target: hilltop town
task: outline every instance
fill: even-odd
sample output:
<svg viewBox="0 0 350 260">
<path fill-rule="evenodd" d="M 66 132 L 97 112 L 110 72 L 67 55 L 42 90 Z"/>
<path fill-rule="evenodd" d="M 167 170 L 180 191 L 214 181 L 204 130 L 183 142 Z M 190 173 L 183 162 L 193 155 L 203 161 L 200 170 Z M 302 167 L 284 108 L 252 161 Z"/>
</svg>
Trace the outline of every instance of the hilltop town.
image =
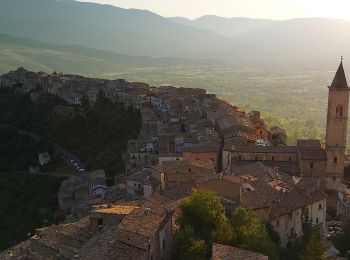
<svg viewBox="0 0 350 260">
<path fill-rule="evenodd" d="M 0 259 L 170 259 L 175 234 L 179 227 L 177 223 L 183 199 L 200 190 L 208 191 L 219 196 L 228 215 L 241 206 L 253 211 L 261 222 L 269 224 L 279 237 L 279 243 L 282 248 L 288 247 L 302 235 L 303 230 L 301 217 L 304 211 L 308 209 L 311 224 L 318 227 L 323 235 L 326 229 L 326 216 L 344 218 L 348 216 L 350 203 L 348 191 L 342 183 L 344 171 L 349 95 L 349 90 L 341 62 L 329 91 L 326 144 L 316 140 L 300 140 L 293 146 L 286 145 L 287 133 L 279 126 L 267 127 L 259 111 L 246 112 L 241 108 L 228 103 L 203 89 L 184 88 L 169 86 L 154 87 L 144 83 L 90 78 L 59 73 L 32 72 L 21 68 L 0 76 L 0 88 L 7 88 L 17 93 L 28 94 L 33 102 L 48 95 L 59 96 L 68 105 L 54 107 L 55 114 L 61 118 L 71 118 L 84 115 L 83 104 L 87 103 L 93 106 L 101 96 L 113 102 L 122 103 L 127 109 L 131 107 L 141 115 L 142 126 L 137 139 L 128 140 L 124 158 L 125 170 L 116 174 L 113 186 L 107 186 L 105 169 L 87 169 L 79 158 L 64 147 L 56 144 L 55 151 L 76 173 L 62 182 L 58 196 L 59 206 L 65 217 L 64 223 L 37 229 L 35 235 L 0 254 Z M 266 255 L 230 246 L 212 243 L 212 259 L 268 259 Z M 44 165 L 50 161 L 50 154 L 44 151 L 38 155 L 40 164 Z"/>
</svg>

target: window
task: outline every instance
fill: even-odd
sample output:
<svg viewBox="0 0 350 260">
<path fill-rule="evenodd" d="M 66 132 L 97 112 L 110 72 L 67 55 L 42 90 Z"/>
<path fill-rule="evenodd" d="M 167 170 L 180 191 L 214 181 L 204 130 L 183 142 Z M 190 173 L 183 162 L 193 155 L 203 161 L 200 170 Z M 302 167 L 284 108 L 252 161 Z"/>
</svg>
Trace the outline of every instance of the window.
<svg viewBox="0 0 350 260">
<path fill-rule="evenodd" d="M 316 224 L 320 223 L 319 222 L 319 218 L 316 218 Z"/>
<path fill-rule="evenodd" d="M 276 160 L 275 159 L 273 155 L 272 157 L 272 161 Z"/>
<path fill-rule="evenodd" d="M 239 160 L 243 159 L 242 158 L 240 154 L 239 156 Z"/>
<path fill-rule="evenodd" d="M 334 175 L 333 177 L 333 182 L 337 181 L 336 180 L 336 177 Z"/>
<path fill-rule="evenodd" d="M 257 161 L 258 160 L 258 156 L 255 156 L 255 160 Z"/>
<path fill-rule="evenodd" d="M 338 106 L 337 104 L 336 111 L 336 117 L 343 117 L 343 106 L 339 104 Z"/>
<path fill-rule="evenodd" d="M 314 163 L 312 162 L 310 162 L 310 169 L 313 169 L 314 167 Z"/>
<path fill-rule="evenodd" d="M 323 209 L 322 208 L 322 204 L 319 204 L 319 210 Z"/>
<path fill-rule="evenodd" d="M 165 239 L 163 239 L 163 250 L 165 250 Z"/>
<path fill-rule="evenodd" d="M 289 161 L 292 161 L 292 157 L 290 155 L 289 157 Z"/>
<path fill-rule="evenodd" d="M 336 163 L 337 165 L 337 160 L 338 162 L 337 157 L 334 157 L 334 161 L 333 159 L 335 165 Z"/>
<path fill-rule="evenodd" d="M 280 224 L 278 219 L 276 222 L 276 226 L 279 227 L 279 223 Z"/>
</svg>

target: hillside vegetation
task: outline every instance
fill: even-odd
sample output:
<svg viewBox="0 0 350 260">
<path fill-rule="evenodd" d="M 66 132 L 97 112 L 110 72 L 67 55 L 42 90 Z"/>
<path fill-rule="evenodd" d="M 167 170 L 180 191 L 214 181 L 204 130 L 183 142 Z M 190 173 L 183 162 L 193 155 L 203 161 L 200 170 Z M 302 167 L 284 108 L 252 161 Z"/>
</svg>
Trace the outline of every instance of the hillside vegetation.
<svg viewBox="0 0 350 260">
<path fill-rule="evenodd" d="M 28 239 L 28 232 L 33 236 L 35 228 L 49 225 L 55 223 L 54 214 L 58 207 L 58 202 L 57 195 L 60 184 L 64 179 L 53 176 L 32 175 L 28 174 L 0 172 L 0 231 L 0 250 L 7 248 L 21 241 Z M 28 147 L 24 145 L 23 148 L 25 149 Z"/>
<path fill-rule="evenodd" d="M 138 135 L 141 124 L 140 114 L 132 110 L 126 110 L 120 103 L 113 103 L 102 97 L 99 100 L 94 106 L 85 106 L 85 113 L 86 117 L 77 116 L 70 119 L 64 119 L 56 117 L 52 112 L 55 106 L 60 105 L 66 105 L 64 101 L 54 96 L 49 96 L 39 99 L 39 103 L 33 103 L 30 99 L 29 95 L 16 94 L 9 91 L 0 89 L 0 109 L 7 112 L 0 114 L 0 123 L 8 124 L 39 135 L 51 147 L 56 143 L 63 146 L 79 158 L 85 165 L 88 170 L 103 169 L 107 172 L 107 175 L 112 181 L 115 174 L 123 173 L 125 169 L 122 155 L 126 148 L 127 140 L 134 138 Z M 4 141 L 5 147 L 10 144 L 11 139 Z M 9 162 L 16 160 L 16 157 L 8 158 Z M 24 151 L 28 151 L 27 147 Z"/>
</svg>

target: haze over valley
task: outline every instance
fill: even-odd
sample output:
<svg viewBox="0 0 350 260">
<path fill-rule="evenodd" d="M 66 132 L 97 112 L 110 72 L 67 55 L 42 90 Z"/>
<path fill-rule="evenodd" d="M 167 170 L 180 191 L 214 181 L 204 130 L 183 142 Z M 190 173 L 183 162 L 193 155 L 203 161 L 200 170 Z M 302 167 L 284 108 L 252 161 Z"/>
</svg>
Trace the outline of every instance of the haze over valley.
<svg viewBox="0 0 350 260">
<path fill-rule="evenodd" d="M 346 0 L 249 0 L 0 0 L 0 259 L 22 260 L 72 259 L 127 260 L 207 260 L 212 259 L 301 260 L 350 258 L 350 131 L 349 124 L 350 26 L 350 2 Z"/>
<path fill-rule="evenodd" d="M 17 67 L 22 66 L 32 70 L 55 71 L 107 78 L 123 78 L 133 81 L 142 81 L 156 85 L 165 84 L 189 87 L 202 87 L 235 104 L 241 105 L 248 110 L 254 109 L 269 113 L 274 117 L 269 122 L 274 123 L 276 117 L 290 121 L 294 118 L 301 129 L 308 122 L 317 128 L 312 135 L 322 139 L 324 134 L 323 128 L 325 121 L 327 87 L 330 83 L 341 55 L 345 57 L 345 70 L 350 73 L 350 66 L 346 65 L 350 52 L 350 22 L 343 20 L 316 18 L 305 18 L 285 20 L 252 19 L 248 18 L 226 18 L 215 16 L 206 16 L 193 20 L 181 17 L 166 18 L 146 10 L 124 9 L 112 6 L 72 1 L 34 0 L 0 0 L 0 73 L 4 73 Z M 310 135 L 301 130 L 298 136 Z M 20 4 L 22 8 L 16 8 Z"/>
</svg>

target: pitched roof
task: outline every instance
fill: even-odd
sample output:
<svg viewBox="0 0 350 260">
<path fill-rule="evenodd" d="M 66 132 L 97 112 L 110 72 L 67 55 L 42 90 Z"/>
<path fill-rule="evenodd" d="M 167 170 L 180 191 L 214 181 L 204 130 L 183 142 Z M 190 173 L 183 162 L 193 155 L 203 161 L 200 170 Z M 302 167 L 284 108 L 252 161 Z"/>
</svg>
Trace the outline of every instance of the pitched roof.
<svg viewBox="0 0 350 260">
<path fill-rule="evenodd" d="M 290 175 L 283 173 L 285 172 L 280 171 L 276 168 L 272 168 L 262 164 L 261 162 L 252 162 L 254 163 L 247 164 L 240 166 L 233 165 L 232 168 L 232 173 L 236 176 L 241 176 L 254 177 L 262 180 L 263 179 L 268 181 L 272 181 L 276 179 L 279 179 L 284 181 L 285 182 L 289 182 L 293 179 Z"/>
<path fill-rule="evenodd" d="M 118 238 L 119 241 L 142 249 L 147 250 L 151 239 L 157 231 L 172 214 L 172 210 L 166 199 L 162 195 L 155 194 L 141 202 L 140 208 L 135 209 L 121 221 L 117 228 Z"/>
<path fill-rule="evenodd" d="M 342 60 L 341 62 L 336 73 L 332 83 L 331 88 L 345 89 L 348 88 L 347 82 L 344 70 Z"/>
<path fill-rule="evenodd" d="M 308 140 L 298 139 L 297 141 L 297 145 L 298 147 L 311 148 L 320 148 L 322 147 L 321 144 L 320 140 Z"/>
<path fill-rule="evenodd" d="M 117 260 L 136 259 L 148 259 L 148 255 L 147 251 L 137 248 L 131 246 L 121 242 L 117 241 L 117 233 L 116 228 L 111 226 L 107 229 L 100 233 L 99 233 L 86 243 L 79 251 L 79 259 L 90 260 L 98 259 L 103 260 L 109 260 L 113 259 Z"/>
<path fill-rule="evenodd" d="M 320 148 L 300 148 L 299 151 L 299 158 L 302 160 L 321 160 L 326 161 L 326 153 L 324 149 Z"/>
<path fill-rule="evenodd" d="M 154 186 L 156 186 L 160 184 L 160 183 L 161 182 L 152 176 L 152 172 L 148 169 L 144 169 L 131 175 L 127 177 L 127 180 L 133 181 L 140 182 L 144 184 L 151 184 Z"/>
<path fill-rule="evenodd" d="M 210 259 L 217 260 L 268 260 L 268 257 L 259 253 L 229 246 L 225 245 L 217 244 L 213 244 L 212 247 L 212 258 Z"/>
<path fill-rule="evenodd" d="M 297 153 L 297 147 L 295 146 L 264 146 L 250 145 L 248 146 L 232 146 L 232 151 L 238 152 L 249 153 Z"/>
<path fill-rule="evenodd" d="M 136 206 L 122 205 L 114 205 L 110 207 L 107 207 L 99 208 L 93 211 L 92 215 L 95 213 L 100 214 L 98 213 L 103 214 L 120 215 L 126 215 L 130 213 L 135 209 L 139 207 Z"/>
</svg>

